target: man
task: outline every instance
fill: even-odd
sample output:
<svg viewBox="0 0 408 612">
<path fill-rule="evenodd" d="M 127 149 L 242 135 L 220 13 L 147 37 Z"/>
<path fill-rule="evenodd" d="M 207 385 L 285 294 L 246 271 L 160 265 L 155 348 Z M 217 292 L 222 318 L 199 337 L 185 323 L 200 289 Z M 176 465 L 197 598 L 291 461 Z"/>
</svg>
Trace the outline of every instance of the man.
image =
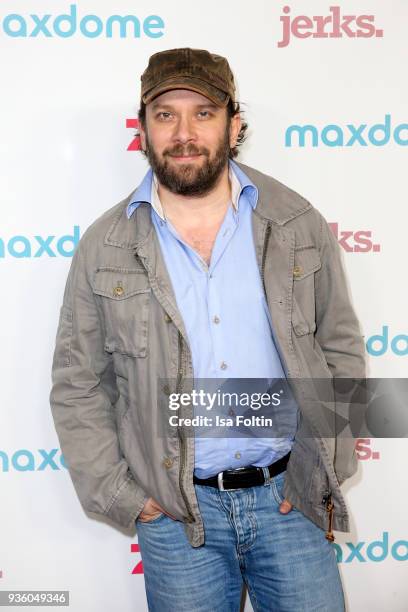
<svg viewBox="0 0 408 612">
<path fill-rule="evenodd" d="M 301 380 L 364 377 L 364 343 L 349 299 L 337 243 L 324 219 L 310 203 L 274 179 L 233 160 L 246 132 L 235 96 L 234 79 L 226 59 L 206 51 L 186 48 L 163 51 L 152 56 L 141 78 L 140 139 L 151 168 L 136 191 L 97 220 L 84 234 L 73 258 L 62 305 L 53 365 L 52 410 L 62 449 L 83 509 L 105 516 L 125 528 L 135 523 L 143 561 L 149 610 L 238 611 L 242 581 L 246 583 L 254 610 L 287 612 L 321 610 L 329 612 L 344 610 L 344 600 L 332 543 L 332 528 L 348 532 L 350 522 L 339 485 L 357 470 L 352 437 L 324 435 L 321 416 L 328 418 L 335 432 L 335 417 Z M 191 388 L 190 380 L 220 378 L 290 381 L 299 407 L 295 430 L 273 438 L 192 437 L 187 426 L 169 427 L 168 400 Z M 192 405 L 187 403 L 176 414 L 192 417 Z"/>
</svg>

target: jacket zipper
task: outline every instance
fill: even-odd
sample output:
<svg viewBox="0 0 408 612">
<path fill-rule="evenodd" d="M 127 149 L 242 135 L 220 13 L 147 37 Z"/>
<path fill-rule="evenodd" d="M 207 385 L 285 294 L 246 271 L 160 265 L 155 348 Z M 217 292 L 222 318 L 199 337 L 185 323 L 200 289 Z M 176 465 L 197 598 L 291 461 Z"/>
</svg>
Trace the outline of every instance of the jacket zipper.
<svg viewBox="0 0 408 612">
<path fill-rule="evenodd" d="M 177 430 L 179 441 L 181 460 L 180 464 L 179 485 L 180 490 L 189 516 L 194 523 L 194 517 L 187 497 L 184 491 L 183 486 L 183 478 L 185 470 L 186 456 L 186 447 L 185 442 L 182 437 L 180 432 L 180 428 L 178 426 Z M 182 335 L 178 329 L 178 368 L 176 384 L 176 393 L 181 393 L 182 371 L 182 356 L 183 344 Z"/>
</svg>

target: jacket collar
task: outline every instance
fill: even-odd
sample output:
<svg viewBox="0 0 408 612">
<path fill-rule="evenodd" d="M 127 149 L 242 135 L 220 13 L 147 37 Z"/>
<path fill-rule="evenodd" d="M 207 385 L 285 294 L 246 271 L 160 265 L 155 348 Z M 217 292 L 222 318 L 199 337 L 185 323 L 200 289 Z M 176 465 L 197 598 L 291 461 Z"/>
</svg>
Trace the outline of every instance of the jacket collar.
<svg viewBox="0 0 408 612">
<path fill-rule="evenodd" d="M 313 207 L 309 202 L 297 193 L 275 179 L 258 171 L 251 167 L 239 163 L 237 164 L 258 188 L 259 197 L 257 206 L 254 213 L 259 215 L 265 219 L 281 226 Z"/>
<path fill-rule="evenodd" d="M 275 179 L 241 163 L 233 162 L 246 175 L 257 189 L 258 201 L 254 210 L 253 214 L 281 226 L 308 210 L 313 206 L 301 196 Z M 148 240 L 153 229 L 153 225 L 151 221 L 151 204 L 146 201 L 141 202 L 129 219 L 127 213 L 129 205 L 134 197 L 135 190 L 121 202 L 112 223 L 105 236 L 104 244 L 132 250 L 140 247 Z"/>
<path fill-rule="evenodd" d="M 126 208 L 127 217 L 130 218 L 136 209 L 145 201 L 151 205 L 162 220 L 165 220 L 165 216 L 157 191 L 157 178 L 150 168 L 133 194 Z M 231 186 L 231 198 L 233 207 L 237 212 L 240 196 L 244 190 L 249 202 L 255 209 L 258 199 L 258 192 L 257 188 L 250 180 L 236 162 L 229 160 L 229 175 Z"/>
</svg>

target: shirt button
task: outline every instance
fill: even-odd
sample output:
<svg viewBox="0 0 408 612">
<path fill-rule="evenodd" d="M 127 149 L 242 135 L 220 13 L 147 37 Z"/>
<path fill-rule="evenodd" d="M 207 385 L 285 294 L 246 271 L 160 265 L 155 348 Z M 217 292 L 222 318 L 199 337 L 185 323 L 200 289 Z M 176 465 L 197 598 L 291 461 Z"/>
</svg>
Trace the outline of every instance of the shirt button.
<svg viewBox="0 0 408 612">
<path fill-rule="evenodd" d="M 172 467 L 173 463 L 173 459 L 169 457 L 165 457 L 163 461 L 163 465 L 167 468 L 168 468 Z"/>
<path fill-rule="evenodd" d="M 164 394 L 166 395 L 170 395 L 171 391 L 169 385 L 165 384 L 167 385 L 164 385 L 162 389 Z"/>
<path fill-rule="evenodd" d="M 241 458 L 241 454 L 240 452 L 236 452 L 235 454 L 235 458 L 239 459 Z"/>
<path fill-rule="evenodd" d="M 231 407 L 228 412 L 228 415 L 231 416 L 235 416 L 235 413 L 233 409 Z"/>
<path fill-rule="evenodd" d="M 220 368 L 223 370 L 227 369 L 227 367 L 228 367 L 226 362 L 224 361 L 222 361 L 220 365 Z"/>
<path fill-rule="evenodd" d="M 213 318 L 213 322 L 216 324 L 218 324 L 220 321 L 220 319 L 216 314 Z"/>
</svg>

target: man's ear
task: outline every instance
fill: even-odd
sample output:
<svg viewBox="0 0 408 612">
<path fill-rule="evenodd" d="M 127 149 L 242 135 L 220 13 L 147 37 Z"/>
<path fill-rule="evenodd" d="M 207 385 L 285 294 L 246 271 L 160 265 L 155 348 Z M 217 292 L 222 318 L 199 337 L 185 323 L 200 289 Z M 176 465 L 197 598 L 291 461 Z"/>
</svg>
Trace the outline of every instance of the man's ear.
<svg viewBox="0 0 408 612">
<path fill-rule="evenodd" d="M 241 121 L 241 117 L 239 113 L 238 113 L 232 117 L 230 123 L 230 147 L 232 148 L 236 146 L 237 141 L 238 137 L 241 127 L 242 122 Z"/>
<path fill-rule="evenodd" d="M 146 151 L 146 134 L 141 122 L 139 124 L 139 132 L 141 147 L 143 151 Z"/>
</svg>

